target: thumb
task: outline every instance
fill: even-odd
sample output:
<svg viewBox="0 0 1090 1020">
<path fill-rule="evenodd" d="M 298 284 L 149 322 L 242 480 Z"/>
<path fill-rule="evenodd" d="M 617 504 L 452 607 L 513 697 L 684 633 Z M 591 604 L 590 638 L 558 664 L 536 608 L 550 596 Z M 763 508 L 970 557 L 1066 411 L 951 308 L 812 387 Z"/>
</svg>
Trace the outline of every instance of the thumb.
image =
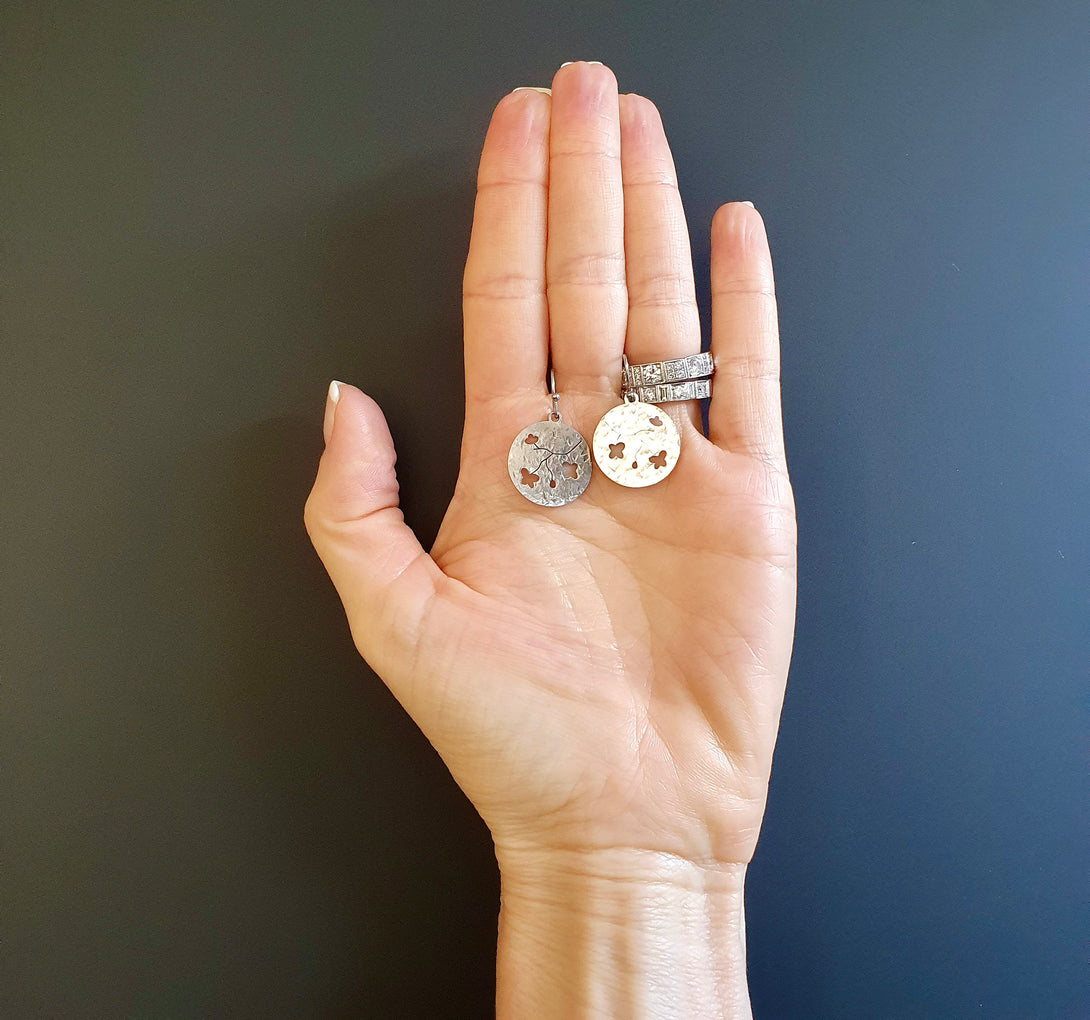
<svg viewBox="0 0 1090 1020">
<path fill-rule="evenodd" d="M 388 680 L 414 649 L 425 610 L 444 575 L 406 524 L 399 506 L 393 442 L 383 413 L 375 401 L 355 387 L 334 381 L 330 386 L 323 425 L 326 443 L 315 482 L 304 509 L 304 522 L 312 542 L 342 600 L 357 648 L 378 673 Z"/>
</svg>

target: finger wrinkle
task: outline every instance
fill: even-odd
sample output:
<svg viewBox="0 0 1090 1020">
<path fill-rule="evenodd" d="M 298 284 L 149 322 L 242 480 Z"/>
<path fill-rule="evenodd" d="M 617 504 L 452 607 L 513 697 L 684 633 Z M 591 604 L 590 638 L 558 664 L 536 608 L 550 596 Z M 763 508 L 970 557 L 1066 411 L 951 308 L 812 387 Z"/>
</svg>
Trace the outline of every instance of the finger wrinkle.
<svg viewBox="0 0 1090 1020">
<path fill-rule="evenodd" d="M 717 281 L 711 292 L 713 298 L 723 296 L 755 296 L 775 300 L 775 294 L 774 288 L 770 279 L 763 277 L 750 277 L 721 282 Z"/>
<path fill-rule="evenodd" d="M 495 277 L 473 282 L 463 292 L 462 297 L 463 301 L 482 300 L 534 300 L 545 296 L 544 279 L 537 277 L 507 276 L 509 277 Z"/>
<path fill-rule="evenodd" d="M 630 300 L 629 308 L 633 311 L 646 308 L 668 308 L 672 307 L 695 308 L 695 297 L 691 296 L 663 294 L 657 294 L 653 293 Z"/>
<path fill-rule="evenodd" d="M 586 149 L 550 149 L 550 160 L 569 158 L 596 158 L 620 161 L 620 152 L 612 149 L 602 148 L 590 148 Z"/>
<path fill-rule="evenodd" d="M 577 285 L 626 286 L 625 259 L 623 252 L 608 252 L 604 253 L 585 253 L 569 256 L 549 268 L 547 278 L 549 287 Z"/>
<path fill-rule="evenodd" d="M 650 172 L 645 170 L 642 174 L 635 175 L 631 172 L 626 173 L 624 180 L 624 186 L 626 190 L 632 190 L 646 188 L 665 188 L 673 193 L 679 191 L 677 179 L 671 170 L 664 169 L 658 172 Z"/>
<path fill-rule="evenodd" d="M 631 263 L 628 275 L 628 284 L 634 303 L 650 299 L 661 299 L 663 303 L 684 302 L 690 303 L 695 307 L 697 302 L 695 286 L 691 278 L 667 272 L 656 273 L 640 272 L 632 272 Z"/>
<path fill-rule="evenodd" d="M 767 380 L 778 384 L 780 380 L 780 359 L 776 356 L 763 357 L 752 355 L 740 355 L 728 358 L 717 358 L 715 362 L 715 374 L 750 380 Z"/>
<path fill-rule="evenodd" d="M 547 183 L 541 176 L 527 177 L 506 176 L 498 173 L 496 176 L 490 179 L 478 179 L 477 188 L 478 192 L 494 189 L 513 188 L 523 188 L 535 190 L 541 190 L 547 187 Z"/>
</svg>

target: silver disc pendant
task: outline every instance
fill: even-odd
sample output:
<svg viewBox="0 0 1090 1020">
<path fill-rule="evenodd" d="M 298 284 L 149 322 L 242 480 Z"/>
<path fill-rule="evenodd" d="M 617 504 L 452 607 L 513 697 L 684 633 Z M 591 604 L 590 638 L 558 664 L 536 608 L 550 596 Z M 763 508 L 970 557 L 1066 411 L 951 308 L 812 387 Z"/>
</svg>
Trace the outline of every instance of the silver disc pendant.
<svg viewBox="0 0 1090 1020">
<path fill-rule="evenodd" d="M 598 423 L 592 439 L 594 458 L 599 467 L 611 480 L 628 487 L 645 487 L 656 483 L 670 474 L 676 464 L 680 450 L 680 436 L 671 417 L 660 408 L 652 404 L 636 401 L 623 403 L 609 410 Z"/>
<path fill-rule="evenodd" d="M 509 476 L 516 489 L 528 500 L 540 506 L 560 506 L 570 503 L 584 491 L 589 482 L 592 468 L 589 448 L 581 435 L 569 426 L 557 421 L 539 421 L 522 430 L 511 444 L 508 460 Z"/>
</svg>

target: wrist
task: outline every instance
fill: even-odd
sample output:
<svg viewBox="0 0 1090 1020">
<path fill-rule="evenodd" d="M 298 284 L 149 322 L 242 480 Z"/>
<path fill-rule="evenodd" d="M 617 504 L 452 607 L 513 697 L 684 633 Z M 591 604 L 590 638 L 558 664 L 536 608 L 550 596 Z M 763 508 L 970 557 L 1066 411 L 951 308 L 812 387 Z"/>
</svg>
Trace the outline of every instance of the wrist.
<svg viewBox="0 0 1090 1020">
<path fill-rule="evenodd" d="M 671 854 L 629 849 L 583 851 L 513 852 L 497 847 L 501 884 L 497 985 L 497 1017 L 680 1016 L 750 1017 L 745 968 L 744 896 L 745 864 L 696 863 Z"/>
</svg>

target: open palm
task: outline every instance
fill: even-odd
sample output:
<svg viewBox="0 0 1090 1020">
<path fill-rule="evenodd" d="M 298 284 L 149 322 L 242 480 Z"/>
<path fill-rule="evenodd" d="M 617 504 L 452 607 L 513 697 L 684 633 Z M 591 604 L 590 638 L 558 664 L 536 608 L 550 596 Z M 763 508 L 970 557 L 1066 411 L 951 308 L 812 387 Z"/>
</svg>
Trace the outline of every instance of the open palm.
<svg viewBox="0 0 1090 1020">
<path fill-rule="evenodd" d="M 398 510 L 393 446 L 380 409 L 361 391 L 340 383 L 326 412 L 326 448 L 306 512 L 307 529 L 340 594 L 358 647 L 433 743 L 492 831 L 500 860 L 556 849 L 590 854 L 619 849 L 673 855 L 692 861 L 745 865 L 757 839 L 791 647 L 795 592 L 795 525 L 780 426 L 777 329 L 771 266 L 761 216 L 744 203 L 719 208 L 712 223 L 712 351 L 717 363 L 706 438 L 696 402 L 662 404 L 681 432 L 681 457 L 669 477 L 645 489 L 624 489 L 596 470 L 585 493 L 568 506 L 542 509 L 519 496 L 507 476 L 507 450 L 519 430 L 548 416 L 547 367 L 551 358 L 564 421 L 589 439 L 600 416 L 618 403 L 622 351 L 635 363 L 683 356 L 701 348 L 688 234 L 671 157 L 656 108 L 641 96 L 621 95 L 608 67 L 579 62 L 558 70 L 550 94 L 518 90 L 497 105 L 483 150 L 464 290 L 466 414 L 458 485 L 432 550 L 424 552 Z"/>
</svg>

